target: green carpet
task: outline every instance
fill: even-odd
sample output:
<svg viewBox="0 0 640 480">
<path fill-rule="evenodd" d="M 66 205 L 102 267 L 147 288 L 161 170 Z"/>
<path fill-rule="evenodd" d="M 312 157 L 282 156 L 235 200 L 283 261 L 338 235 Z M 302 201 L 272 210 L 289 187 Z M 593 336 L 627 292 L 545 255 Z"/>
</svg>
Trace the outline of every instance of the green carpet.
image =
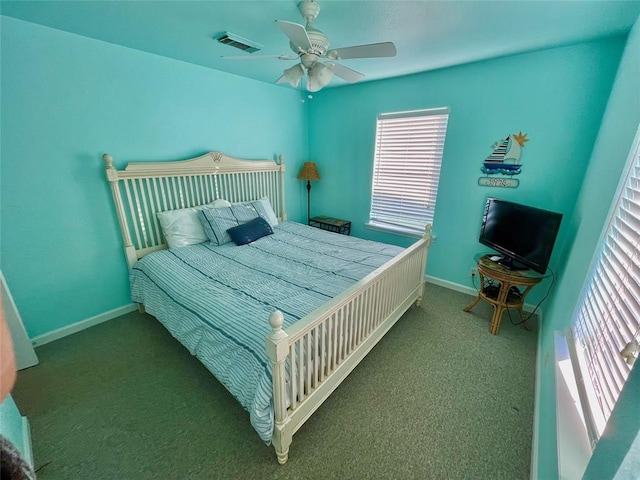
<svg viewBox="0 0 640 480">
<path fill-rule="evenodd" d="M 263 444 L 249 423 L 249 416 L 215 378 L 150 315 L 131 313 L 38 348 L 41 365 L 19 372 L 13 397 L 30 424 L 38 479 L 255 479 L 259 478 L 306 479 L 529 479 L 537 334 L 511 324 L 506 313 L 498 337 L 487 333 L 492 309 L 482 302 L 470 313 L 461 312 L 472 297 L 428 283 L 422 308 L 413 306 L 294 437 L 287 465 L 279 466 L 272 448 Z"/>
</svg>

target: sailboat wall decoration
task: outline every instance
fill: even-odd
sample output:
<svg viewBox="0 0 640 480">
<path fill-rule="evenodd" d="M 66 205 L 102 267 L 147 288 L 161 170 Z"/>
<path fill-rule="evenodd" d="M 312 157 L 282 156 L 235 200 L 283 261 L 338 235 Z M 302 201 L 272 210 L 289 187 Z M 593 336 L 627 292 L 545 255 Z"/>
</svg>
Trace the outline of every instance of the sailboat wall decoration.
<svg viewBox="0 0 640 480">
<path fill-rule="evenodd" d="M 519 184 L 519 181 L 513 177 L 520 174 L 522 169 L 520 162 L 522 148 L 529 139 L 526 137 L 526 133 L 519 132 L 518 134 L 510 134 L 505 138 L 496 142 L 492 145 L 493 153 L 484 160 L 481 170 L 488 177 L 480 177 L 477 183 L 481 186 L 486 186 L 516 188 Z"/>
</svg>

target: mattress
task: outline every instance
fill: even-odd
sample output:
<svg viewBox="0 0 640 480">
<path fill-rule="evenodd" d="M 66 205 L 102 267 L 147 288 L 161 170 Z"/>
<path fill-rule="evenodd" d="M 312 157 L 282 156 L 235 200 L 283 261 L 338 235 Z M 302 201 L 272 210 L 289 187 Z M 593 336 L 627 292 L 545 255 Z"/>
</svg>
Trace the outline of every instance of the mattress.
<svg viewBox="0 0 640 480">
<path fill-rule="evenodd" d="M 250 414 L 251 423 L 263 441 L 270 443 L 274 421 L 271 366 L 265 352 L 265 338 L 270 333 L 269 316 L 276 309 L 283 313 L 285 329 L 342 292 L 401 252 L 403 248 L 332 233 L 292 222 L 283 222 L 274 229 L 274 233 L 242 247 L 231 243 L 220 246 L 206 243 L 155 252 L 147 255 L 134 265 L 130 276 L 133 301 L 144 305 L 147 312 L 156 317 L 174 337 L 204 364 Z"/>
</svg>

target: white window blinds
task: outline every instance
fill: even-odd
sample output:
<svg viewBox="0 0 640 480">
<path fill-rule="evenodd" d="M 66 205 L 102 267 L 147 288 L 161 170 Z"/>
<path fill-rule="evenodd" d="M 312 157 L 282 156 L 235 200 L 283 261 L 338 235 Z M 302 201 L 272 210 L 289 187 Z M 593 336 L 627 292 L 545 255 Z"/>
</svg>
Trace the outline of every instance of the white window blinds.
<svg viewBox="0 0 640 480">
<path fill-rule="evenodd" d="M 370 218 L 370 224 L 415 233 L 422 234 L 426 224 L 432 223 L 436 199 L 449 112 L 448 108 L 432 109 L 382 114 L 378 116 L 377 123 Z"/>
<path fill-rule="evenodd" d="M 628 173 L 621 184 L 621 188 L 596 255 L 575 315 L 572 331 L 574 339 L 575 354 L 579 367 L 577 373 L 582 379 L 583 408 L 588 419 L 587 426 L 592 442 L 596 441 L 602 432 L 617 400 L 631 368 L 623 359 L 620 353 L 626 343 L 637 337 L 640 323 L 640 151 L 637 138 L 632 152 Z"/>
</svg>

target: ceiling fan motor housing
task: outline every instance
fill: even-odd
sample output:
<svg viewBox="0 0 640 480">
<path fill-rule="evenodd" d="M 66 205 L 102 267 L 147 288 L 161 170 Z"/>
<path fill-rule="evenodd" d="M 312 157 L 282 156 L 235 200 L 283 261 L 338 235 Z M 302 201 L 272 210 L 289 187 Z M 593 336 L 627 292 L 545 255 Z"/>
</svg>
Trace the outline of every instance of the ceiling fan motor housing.
<svg viewBox="0 0 640 480">
<path fill-rule="evenodd" d="M 313 27 L 312 23 L 318 16 L 320 9 L 319 3 L 314 0 L 306 0 L 299 3 L 298 6 L 300 13 L 307 23 L 305 29 L 311 45 L 311 48 L 306 50 L 306 53 L 322 56 L 327 52 L 329 45 L 328 37 L 321 31 Z M 297 53 L 301 53 L 299 46 L 292 44 L 291 45 L 292 50 Z"/>
<path fill-rule="evenodd" d="M 300 56 L 300 58 L 301 64 L 307 69 L 311 68 L 319 59 L 318 55 L 316 55 L 312 53 L 305 53 Z"/>
<path fill-rule="evenodd" d="M 303 18 L 309 23 L 316 19 L 319 13 L 320 9 L 319 3 L 313 0 L 306 0 L 298 3 L 298 8 Z"/>
<path fill-rule="evenodd" d="M 308 53 L 313 53 L 319 56 L 323 56 L 327 51 L 329 47 L 329 39 L 324 33 L 308 24 L 305 28 L 309 39 L 311 44 L 311 51 Z"/>
</svg>

